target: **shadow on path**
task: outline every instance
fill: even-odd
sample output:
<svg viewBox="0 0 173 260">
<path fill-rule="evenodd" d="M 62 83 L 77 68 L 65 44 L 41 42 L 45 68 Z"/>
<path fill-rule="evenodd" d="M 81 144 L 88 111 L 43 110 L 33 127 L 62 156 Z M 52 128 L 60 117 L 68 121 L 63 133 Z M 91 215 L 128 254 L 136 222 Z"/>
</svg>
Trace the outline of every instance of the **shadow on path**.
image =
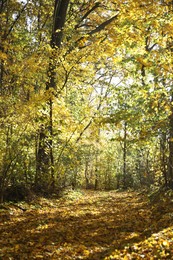
<svg viewBox="0 0 173 260">
<path fill-rule="evenodd" d="M 151 206 L 148 203 L 146 196 L 138 194 L 134 192 L 83 192 L 83 196 L 72 200 L 68 199 L 44 201 L 37 210 L 31 208 L 24 212 L 18 211 L 4 215 L 0 225 L 0 259 L 56 259 L 60 260 L 71 259 L 85 259 L 96 260 L 103 259 L 116 249 L 121 249 L 130 244 L 141 241 L 150 236 L 152 232 L 157 232 L 164 227 L 157 225 L 156 219 L 153 215 Z"/>
</svg>

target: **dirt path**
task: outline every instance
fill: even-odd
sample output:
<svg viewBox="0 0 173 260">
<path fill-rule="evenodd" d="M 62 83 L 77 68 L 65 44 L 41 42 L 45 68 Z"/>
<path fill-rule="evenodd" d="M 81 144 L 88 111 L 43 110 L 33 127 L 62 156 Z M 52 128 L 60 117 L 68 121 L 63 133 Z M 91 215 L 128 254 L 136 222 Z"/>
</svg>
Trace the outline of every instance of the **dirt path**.
<svg viewBox="0 0 173 260">
<path fill-rule="evenodd" d="M 13 205 L 6 210 L 0 210 L 0 259 L 18 260 L 29 259 L 56 259 L 60 260 L 71 259 L 87 259 L 91 260 L 108 259 L 173 259 L 173 209 L 169 212 L 164 208 L 161 213 L 158 206 L 153 208 L 148 202 L 147 196 L 132 192 L 101 192 L 83 191 L 81 192 L 74 192 L 64 198 L 57 200 L 51 200 L 41 199 L 31 205 L 22 205 L 21 208 L 26 207 L 25 211 Z"/>
</svg>

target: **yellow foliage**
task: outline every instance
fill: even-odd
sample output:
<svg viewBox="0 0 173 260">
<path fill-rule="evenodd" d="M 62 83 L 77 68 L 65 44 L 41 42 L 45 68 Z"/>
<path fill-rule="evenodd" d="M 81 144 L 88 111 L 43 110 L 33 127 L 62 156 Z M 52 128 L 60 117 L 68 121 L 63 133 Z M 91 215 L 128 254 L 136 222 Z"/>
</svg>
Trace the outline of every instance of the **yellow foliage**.
<svg viewBox="0 0 173 260">
<path fill-rule="evenodd" d="M 148 61 L 147 60 L 142 58 L 143 57 L 137 57 L 136 59 L 138 62 L 146 67 L 148 67 L 152 65 L 152 63 Z"/>
<path fill-rule="evenodd" d="M 163 28 L 164 33 L 168 33 L 169 36 L 173 36 L 173 24 L 165 24 Z"/>
<path fill-rule="evenodd" d="M 3 60 L 7 60 L 8 57 L 7 54 L 1 51 L 0 52 L 0 59 Z"/>
</svg>

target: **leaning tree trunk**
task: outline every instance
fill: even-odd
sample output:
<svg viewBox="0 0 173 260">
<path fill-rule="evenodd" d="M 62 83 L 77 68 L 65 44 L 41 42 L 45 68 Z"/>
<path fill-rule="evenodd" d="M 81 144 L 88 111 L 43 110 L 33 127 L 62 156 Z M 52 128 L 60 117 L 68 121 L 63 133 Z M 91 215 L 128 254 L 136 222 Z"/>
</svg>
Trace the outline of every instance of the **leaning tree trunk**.
<svg viewBox="0 0 173 260">
<path fill-rule="evenodd" d="M 45 109 L 49 111 L 48 117 L 44 118 L 44 123 L 40 126 L 38 146 L 36 160 L 36 173 L 35 184 L 36 188 L 40 188 L 43 191 L 49 187 L 54 187 L 54 167 L 53 144 L 53 119 L 52 121 L 53 113 L 53 96 L 52 98 L 53 93 L 56 89 L 56 73 L 55 68 L 56 70 L 55 61 L 56 54 L 57 49 L 61 47 L 62 38 L 63 34 L 63 29 L 65 22 L 68 6 L 70 0 L 55 0 L 54 12 L 53 19 L 53 25 L 50 45 L 52 49 L 52 53 L 50 59 L 48 71 L 48 78 L 46 86 L 46 90 L 52 89 L 52 95 L 50 95 L 49 101 L 45 105 Z"/>
</svg>

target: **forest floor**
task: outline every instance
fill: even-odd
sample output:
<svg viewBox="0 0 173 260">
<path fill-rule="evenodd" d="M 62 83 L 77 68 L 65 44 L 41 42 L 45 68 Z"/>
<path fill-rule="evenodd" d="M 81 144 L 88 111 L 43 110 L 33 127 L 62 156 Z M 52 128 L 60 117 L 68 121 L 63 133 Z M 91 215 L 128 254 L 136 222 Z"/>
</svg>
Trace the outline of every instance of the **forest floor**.
<svg viewBox="0 0 173 260">
<path fill-rule="evenodd" d="M 38 198 L 30 204 L 24 203 L 9 203 L 3 204 L 0 208 L 0 259 L 4 260 L 41 259 L 55 259 L 59 260 L 74 259 L 81 259 L 98 260 L 103 259 L 107 260 L 114 259 L 146 259 L 150 260 L 155 259 L 173 259 L 173 196 L 167 193 L 151 203 L 148 198 L 147 194 L 136 192 L 118 192 L 114 191 L 108 192 L 86 191 L 72 191 L 59 199 L 52 199 Z"/>
</svg>

